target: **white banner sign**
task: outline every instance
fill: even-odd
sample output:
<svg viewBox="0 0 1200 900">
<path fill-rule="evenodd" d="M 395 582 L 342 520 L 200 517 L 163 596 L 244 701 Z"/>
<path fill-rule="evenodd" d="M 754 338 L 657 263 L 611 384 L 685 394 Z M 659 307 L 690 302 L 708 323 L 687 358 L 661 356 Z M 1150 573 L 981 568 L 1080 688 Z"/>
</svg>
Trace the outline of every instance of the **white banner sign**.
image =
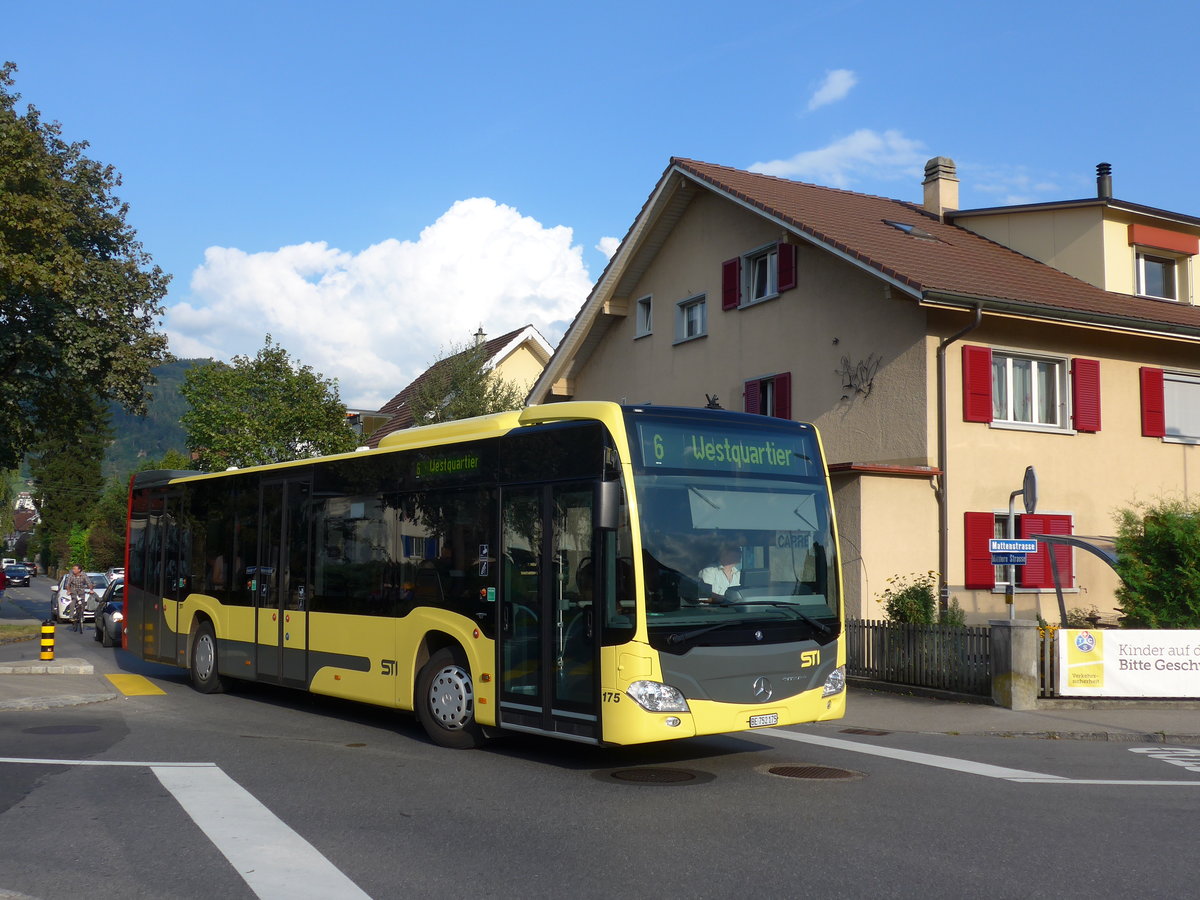
<svg viewBox="0 0 1200 900">
<path fill-rule="evenodd" d="M 1083 696 L 1189 698 L 1200 697 L 1200 630 L 1076 630 L 1062 629 L 1057 632 L 1058 677 L 1057 693 L 1061 696 Z"/>
</svg>

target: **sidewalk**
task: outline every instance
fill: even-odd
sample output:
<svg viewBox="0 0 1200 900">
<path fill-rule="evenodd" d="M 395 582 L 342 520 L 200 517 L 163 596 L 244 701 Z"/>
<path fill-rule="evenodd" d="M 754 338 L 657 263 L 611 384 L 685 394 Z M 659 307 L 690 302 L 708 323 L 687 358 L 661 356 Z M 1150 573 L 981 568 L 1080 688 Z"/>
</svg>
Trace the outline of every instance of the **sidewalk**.
<svg viewBox="0 0 1200 900">
<path fill-rule="evenodd" d="M 840 730 L 849 729 L 889 732 L 908 732 L 1149 743 L 1200 744 L 1200 703 L 1193 701 L 1161 701 L 1041 700 L 1036 710 L 1011 710 L 991 704 L 928 698 L 851 686 L 847 700 L 847 713 L 841 721 L 828 724 Z"/>
<path fill-rule="evenodd" d="M 120 695 L 107 679 L 95 673 L 93 665 L 83 658 L 57 657 L 51 661 L 41 661 L 40 634 L 30 640 L 0 643 L 0 710 L 23 709 L 27 710 L 74 706 L 112 699 Z M 30 617 L 9 600 L 0 601 L 0 623 L 12 625 L 27 625 L 40 626 L 41 621 Z"/>
</svg>

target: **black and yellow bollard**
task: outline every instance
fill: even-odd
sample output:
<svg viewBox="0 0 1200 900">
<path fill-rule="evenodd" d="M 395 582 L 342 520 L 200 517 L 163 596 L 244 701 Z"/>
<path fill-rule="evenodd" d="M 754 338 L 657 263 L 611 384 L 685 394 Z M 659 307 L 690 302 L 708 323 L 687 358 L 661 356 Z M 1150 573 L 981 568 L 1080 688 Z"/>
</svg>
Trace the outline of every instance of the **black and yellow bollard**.
<svg viewBox="0 0 1200 900">
<path fill-rule="evenodd" d="M 41 647 L 40 660 L 45 661 L 52 661 L 54 657 L 55 625 L 53 621 L 47 620 L 42 623 L 41 630 Z"/>
</svg>

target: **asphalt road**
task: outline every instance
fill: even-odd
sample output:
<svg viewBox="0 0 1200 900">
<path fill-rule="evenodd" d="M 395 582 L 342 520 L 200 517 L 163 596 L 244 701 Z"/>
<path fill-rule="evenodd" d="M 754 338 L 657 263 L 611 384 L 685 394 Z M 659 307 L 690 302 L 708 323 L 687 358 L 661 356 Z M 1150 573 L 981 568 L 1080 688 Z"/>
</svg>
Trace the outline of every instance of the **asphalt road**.
<svg viewBox="0 0 1200 900">
<path fill-rule="evenodd" d="M 409 716 L 262 686 L 209 697 L 192 691 L 182 671 L 149 665 L 60 629 L 60 653 L 91 659 L 99 672 L 144 674 L 161 692 L 75 708 L 0 713 L 0 888 L 39 898 L 478 897 L 1038 897 L 1191 895 L 1195 884 L 1192 841 L 1200 798 L 1200 775 L 1181 764 L 1191 749 L 1079 741 L 1045 741 L 919 734 L 846 735 L 836 723 L 629 749 L 602 749 L 525 737 L 504 738 L 482 751 L 456 752 L 432 746 Z M 769 771 L 782 767 L 794 775 L 841 774 L 841 778 L 784 777 Z"/>
</svg>

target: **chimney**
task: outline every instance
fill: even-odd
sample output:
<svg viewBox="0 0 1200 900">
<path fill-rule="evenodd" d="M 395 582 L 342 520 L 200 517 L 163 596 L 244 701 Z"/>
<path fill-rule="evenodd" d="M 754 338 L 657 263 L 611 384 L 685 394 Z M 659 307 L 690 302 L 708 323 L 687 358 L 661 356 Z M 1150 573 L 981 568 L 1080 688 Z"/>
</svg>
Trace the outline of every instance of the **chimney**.
<svg viewBox="0 0 1200 900">
<path fill-rule="evenodd" d="M 1113 196 L 1112 189 L 1112 178 L 1111 176 L 1112 168 L 1109 163 L 1103 162 L 1096 166 L 1097 178 L 1097 197 L 1100 199 L 1111 200 Z"/>
<path fill-rule="evenodd" d="M 931 159 L 925 164 L 924 197 L 924 208 L 940 218 L 945 211 L 959 209 L 959 180 L 956 175 L 956 166 L 952 159 L 940 156 Z"/>
</svg>

